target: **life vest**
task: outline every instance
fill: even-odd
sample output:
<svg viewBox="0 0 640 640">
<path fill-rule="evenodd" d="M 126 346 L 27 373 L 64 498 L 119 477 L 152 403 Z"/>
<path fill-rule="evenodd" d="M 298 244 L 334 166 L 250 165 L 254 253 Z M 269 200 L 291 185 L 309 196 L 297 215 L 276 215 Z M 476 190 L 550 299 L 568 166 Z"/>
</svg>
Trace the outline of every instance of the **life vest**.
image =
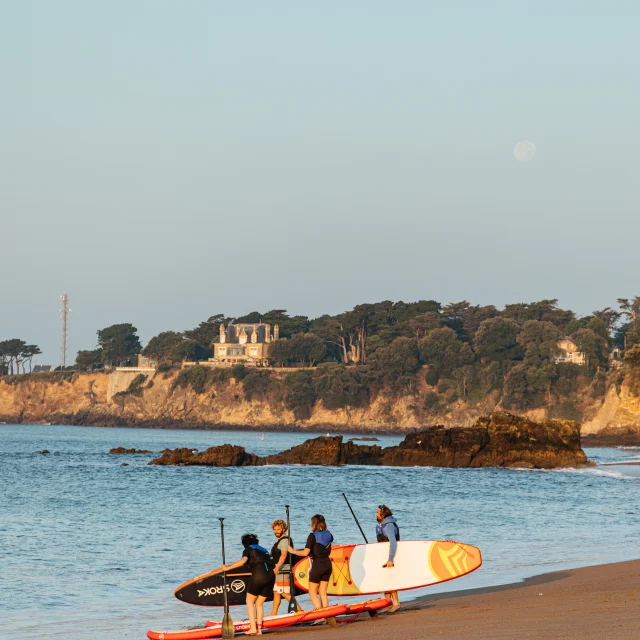
<svg viewBox="0 0 640 640">
<path fill-rule="evenodd" d="M 378 542 L 388 542 L 389 540 L 387 536 L 383 532 L 383 528 L 381 523 L 376 526 L 376 537 Z M 392 522 L 395 528 L 395 537 L 396 541 L 400 541 L 400 531 L 399 527 L 396 522 Z"/>
<path fill-rule="evenodd" d="M 332 535 L 328 530 L 313 532 L 313 534 L 316 540 L 316 544 L 312 552 L 314 558 L 328 558 L 331 552 L 331 545 L 334 539 Z"/>
<path fill-rule="evenodd" d="M 248 566 L 252 569 L 262 564 L 263 564 L 266 571 L 268 572 L 273 570 L 273 565 L 271 557 L 266 549 L 257 544 L 253 544 L 248 547 L 249 551 Z"/>
<path fill-rule="evenodd" d="M 288 539 L 284 536 L 277 540 L 273 546 L 271 552 L 271 561 L 273 568 L 279 562 L 282 551 L 278 546 L 283 539 Z M 287 565 L 291 566 L 292 562 L 292 558 L 290 553 L 287 553 L 285 560 L 283 565 Z M 289 538 L 289 545 L 294 547 L 293 539 Z"/>
</svg>

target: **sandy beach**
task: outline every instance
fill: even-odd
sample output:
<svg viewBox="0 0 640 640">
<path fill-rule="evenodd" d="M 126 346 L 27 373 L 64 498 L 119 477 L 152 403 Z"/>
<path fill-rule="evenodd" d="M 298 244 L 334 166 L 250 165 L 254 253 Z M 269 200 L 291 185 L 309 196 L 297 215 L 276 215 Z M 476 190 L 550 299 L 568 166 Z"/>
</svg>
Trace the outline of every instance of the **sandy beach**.
<svg viewBox="0 0 640 640">
<path fill-rule="evenodd" d="M 634 640 L 640 637 L 640 559 L 627 562 L 603 565 L 540 575 L 515 584 L 429 596 L 407 603 L 396 614 L 383 614 L 373 621 L 366 615 L 336 630 L 325 627 L 283 632 L 288 639 L 302 638 L 354 640 L 365 637 L 370 640 L 445 638 L 452 640 L 574 640 Z"/>
</svg>

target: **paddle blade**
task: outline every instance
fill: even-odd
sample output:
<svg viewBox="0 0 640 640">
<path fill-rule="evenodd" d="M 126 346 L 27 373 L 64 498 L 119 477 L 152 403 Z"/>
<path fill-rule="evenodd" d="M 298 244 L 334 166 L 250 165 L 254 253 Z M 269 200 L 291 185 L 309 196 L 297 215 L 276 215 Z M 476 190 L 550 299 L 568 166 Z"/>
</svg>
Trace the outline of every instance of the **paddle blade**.
<svg viewBox="0 0 640 640">
<path fill-rule="evenodd" d="M 226 639 L 233 638 L 235 634 L 235 630 L 234 626 L 233 621 L 230 615 L 227 610 L 223 618 L 222 625 L 222 638 Z"/>
</svg>

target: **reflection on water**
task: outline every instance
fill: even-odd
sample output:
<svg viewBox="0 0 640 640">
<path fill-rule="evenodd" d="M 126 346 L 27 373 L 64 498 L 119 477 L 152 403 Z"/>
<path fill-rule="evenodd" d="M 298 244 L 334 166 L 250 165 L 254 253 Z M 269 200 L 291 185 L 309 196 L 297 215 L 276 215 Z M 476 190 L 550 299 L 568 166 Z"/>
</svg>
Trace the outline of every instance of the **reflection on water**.
<svg viewBox="0 0 640 640">
<path fill-rule="evenodd" d="M 172 597 L 175 586 L 220 564 L 219 516 L 225 516 L 228 558 L 235 559 L 242 553 L 238 537 L 247 530 L 257 533 L 263 543 L 271 544 L 270 521 L 284 516 L 284 504 L 291 504 L 293 539 L 300 545 L 308 534 L 309 520 L 316 511 L 324 514 L 338 543 L 361 542 L 361 536 L 340 494 L 346 492 L 370 540 L 374 538 L 376 505 L 389 503 L 400 522 L 403 539 L 452 538 L 481 547 L 485 565 L 472 575 L 427 590 L 405 593 L 404 599 L 425 593 L 498 584 L 547 571 L 636 557 L 640 516 L 640 467 L 618 466 L 553 472 L 491 469 L 471 470 L 369 467 L 270 467 L 219 469 L 203 467 L 148 467 L 152 455 L 116 456 L 107 454 L 114 445 L 157 450 L 186 446 L 201 449 L 221 443 L 239 444 L 262 455 L 278 452 L 307 439 L 310 434 L 276 433 L 228 432 L 0 425 L 0 561 L 3 597 L 0 601 L 0 617 L 7 637 L 78 639 L 144 638 L 147 629 L 200 625 L 217 611 L 185 605 Z M 590 449 L 586 453 L 597 462 L 640 460 L 640 449 Z M 398 437 L 380 436 L 382 446 L 400 442 Z M 34 453 L 47 448 L 51 454 Z"/>
</svg>

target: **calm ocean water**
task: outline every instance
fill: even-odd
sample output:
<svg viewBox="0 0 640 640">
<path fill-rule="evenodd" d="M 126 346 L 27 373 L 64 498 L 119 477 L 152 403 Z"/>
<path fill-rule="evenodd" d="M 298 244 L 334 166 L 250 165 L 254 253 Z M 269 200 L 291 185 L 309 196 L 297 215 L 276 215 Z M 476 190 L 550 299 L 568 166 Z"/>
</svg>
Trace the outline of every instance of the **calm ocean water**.
<svg viewBox="0 0 640 640">
<path fill-rule="evenodd" d="M 157 450 L 186 446 L 200 449 L 224 443 L 239 444 L 258 454 L 275 453 L 306 440 L 310 434 L 268 433 L 262 441 L 255 432 L 229 432 L 15 425 L 0 425 L 0 616 L 3 638 L 93 640 L 145 637 L 148 628 L 170 629 L 198 625 L 220 612 L 177 602 L 172 592 L 181 582 L 221 564 L 218 516 L 225 516 L 228 562 L 240 557 L 240 534 L 254 531 L 269 548 L 272 542 L 271 520 L 284 516 L 284 504 L 291 504 L 293 539 L 300 545 L 307 535 L 311 515 L 323 512 L 338 543 L 361 542 L 360 534 L 340 494 L 346 492 L 370 540 L 374 540 L 375 508 L 381 501 L 390 505 L 401 524 L 403 539 L 452 538 L 481 547 L 485 564 L 475 573 L 436 588 L 400 594 L 405 599 L 428 593 L 501 584 L 548 571 L 640 557 L 640 478 L 624 467 L 543 472 L 519 470 L 352 467 L 333 468 L 293 466 L 231 469 L 148 467 L 152 455 L 109 456 L 109 448 L 120 446 Z M 589 458 L 600 462 L 640 459 L 640 449 L 588 449 Z M 380 436 L 383 445 L 399 443 L 400 437 Z M 244 609 L 232 609 L 233 616 L 244 616 Z M 49 456 L 35 453 L 48 448 Z"/>
</svg>

